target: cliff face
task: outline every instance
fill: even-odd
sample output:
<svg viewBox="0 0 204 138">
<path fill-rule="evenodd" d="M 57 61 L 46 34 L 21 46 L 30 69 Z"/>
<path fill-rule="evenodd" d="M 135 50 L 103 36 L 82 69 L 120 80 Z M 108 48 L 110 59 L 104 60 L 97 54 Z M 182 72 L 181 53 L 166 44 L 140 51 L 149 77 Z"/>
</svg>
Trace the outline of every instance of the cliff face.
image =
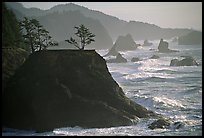
<svg viewBox="0 0 204 138">
<path fill-rule="evenodd" d="M 6 86 L 8 81 L 10 77 L 14 75 L 16 70 L 17 69 L 22 65 L 28 56 L 29 54 L 28 52 L 20 48 L 15 48 L 15 47 L 13 48 L 6 47 L 2 48 L 2 92 Z"/>
<path fill-rule="evenodd" d="M 113 79 L 107 68 L 105 60 L 98 54 L 94 51 L 62 50 L 51 50 L 49 51 L 40 51 L 30 55 L 24 64 L 17 70 L 15 74 L 10 80 L 8 85 L 3 94 L 3 126 L 21 129 L 30 129 L 38 131 L 38 132 L 52 130 L 55 128 L 72 126 L 91 127 L 107 127 L 125 125 L 130 125 L 133 119 L 144 117 L 154 116 L 154 113 L 128 99 L 124 94 L 122 90 L 119 86 Z"/>
</svg>

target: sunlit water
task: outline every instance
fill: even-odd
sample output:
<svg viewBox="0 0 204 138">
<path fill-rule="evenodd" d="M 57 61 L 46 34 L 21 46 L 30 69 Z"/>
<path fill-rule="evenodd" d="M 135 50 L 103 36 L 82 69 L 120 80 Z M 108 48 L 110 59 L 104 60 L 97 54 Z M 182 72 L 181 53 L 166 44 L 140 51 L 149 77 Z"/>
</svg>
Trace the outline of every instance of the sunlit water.
<svg viewBox="0 0 204 138">
<path fill-rule="evenodd" d="M 168 129 L 158 129 L 152 130 L 147 127 L 154 120 L 146 119 L 141 119 L 136 125 L 107 128 L 99 128 L 85 129 L 78 127 L 56 128 L 53 132 L 37 133 L 28 131 L 9 129 L 8 128 L 4 129 L 2 135 L 35 135 L 33 136 L 41 135 L 45 136 L 62 135 L 98 135 L 126 135 L 130 136 L 159 135 L 181 135 L 185 136 L 194 135 L 202 135 L 202 45 L 191 45 L 187 46 L 181 45 L 177 45 L 177 43 L 169 43 L 169 49 L 179 50 L 181 52 L 169 53 L 158 53 L 157 49 L 159 41 L 154 41 L 152 46 L 140 47 L 134 51 L 121 52 L 128 61 L 128 63 L 108 63 L 107 65 L 112 76 L 118 83 L 121 86 L 127 97 L 149 109 L 170 118 L 174 121 L 181 121 L 184 125 L 182 128 L 176 129 L 173 126 Z M 180 58 L 180 56 L 192 56 L 199 64 L 199 66 L 193 66 L 171 67 L 169 65 L 172 58 Z M 132 57 L 138 57 L 142 60 L 134 63 L 130 61 Z M 159 59 L 149 59 L 153 54 L 161 56 Z M 99 50 L 98 53 L 102 55 L 106 54 L 108 50 Z"/>
</svg>

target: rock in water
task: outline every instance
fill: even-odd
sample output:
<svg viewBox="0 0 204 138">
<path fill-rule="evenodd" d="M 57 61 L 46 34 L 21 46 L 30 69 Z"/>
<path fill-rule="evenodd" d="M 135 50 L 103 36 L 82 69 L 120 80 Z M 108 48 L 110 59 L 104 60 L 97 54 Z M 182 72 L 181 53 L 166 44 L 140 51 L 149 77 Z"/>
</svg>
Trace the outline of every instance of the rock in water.
<svg viewBox="0 0 204 138">
<path fill-rule="evenodd" d="M 156 59 L 161 58 L 157 55 L 153 55 L 153 56 L 149 58 L 151 59 Z"/>
<path fill-rule="evenodd" d="M 162 39 L 161 38 L 158 48 L 159 52 L 165 53 L 174 52 L 179 52 L 176 50 L 171 50 L 167 47 L 169 46 L 168 42 L 167 42 Z"/>
<path fill-rule="evenodd" d="M 126 63 L 127 61 L 128 60 L 123 57 L 122 56 L 119 52 L 115 59 L 110 59 L 106 61 L 109 63 Z"/>
<path fill-rule="evenodd" d="M 116 45 L 116 50 L 119 51 L 133 50 L 137 49 L 137 48 L 139 45 L 135 43 L 135 42 L 131 35 L 129 34 L 125 35 L 127 36 L 119 36 L 116 41 L 114 45 Z"/>
<path fill-rule="evenodd" d="M 159 119 L 155 121 L 151 124 L 148 126 L 148 128 L 153 129 L 161 128 L 165 128 L 169 127 L 171 123 L 170 124 L 170 120 L 164 118 L 160 118 L 162 119 Z"/>
<path fill-rule="evenodd" d="M 115 126 L 130 125 L 134 119 L 152 116 L 157 116 L 156 114 L 148 110 L 140 105 L 135 103 L 126 97 L 123 91 L 112 77 L 108 70 L 105 60 L 93 50 L 88 51 L 68 50 L 48 50 L 46 51 L 41 51 L 31 54 L 21 67 L 16 72 L 14 76 L 10 80 L 2 95 L 3 97 L 3 126 L 11 128 L 30 130 L 36 130 L 37 132 L 52 131 L 54 128 L 78 126 L 91 128 L 92 127 L 110 127 Z"/>
<path fill-rule="evenodd" d="M 178 59 L 172 59 L 170 63 L 170 66 L 198 66 L 198 63 L 192 58 L 194 57 L 186 56 L 185 58 L 179 61 Z"/>
<path fill-rule="evenodd" d="M 133 57 L 131 60 L 131 62 L 137 62 L 141 60 L 137 57 Z"/>
<path fill-rule="evenodd" d="M 105 56 L 104 54 L 104 57 L 109 56 L 117 56 L 118 55 L 118 51 L 116 49 L 117 44 L 116 46 L 116 44 L 114 45 L 113 46 L 108 52 Z"/>
</svg>

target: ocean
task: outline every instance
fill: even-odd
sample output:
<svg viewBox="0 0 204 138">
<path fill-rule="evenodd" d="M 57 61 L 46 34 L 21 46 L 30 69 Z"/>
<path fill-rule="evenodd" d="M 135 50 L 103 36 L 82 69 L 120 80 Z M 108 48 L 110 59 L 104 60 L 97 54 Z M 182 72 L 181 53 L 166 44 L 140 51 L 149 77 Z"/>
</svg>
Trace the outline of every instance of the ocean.
<svg viewBox="0 0 204 138">
<path fill-rule="evenodd" d="M 52 132 L 36 133 L 33 131 L 18 130 L 9 128 L 4 128 L 2 134 L 4 136 L 10 136 L 14 135 L 23 136 L 53 136 L 57 135 L 78 136 L 196 136 L 202 136 L 202 45 L 178 45 L 177 43 L 169 41 L 169 49 L 178 50 L 180 52 L 166 53 L 158 53 L 157 48 L 160 40 L 154 40 L 152 46 L 141 46 L 134 51 L 119 52 L 129 61 L 126 63 L 107 63 L 109 71 L 116 82 L 120 85 L 127 97 L 140 104 L 148 109 L 172 119 L 175 122 L 182 122 L 182 128 L 177 129 L 173 126 L 166 129 L 156 129 L 152 130 L 148 128 L 148 125 L 154 121 L 150 119 L 140 119 L 136 125 L 105 128 L 98 128 L 84 129 L 78 126 L 74 127 L 58 128 L 54 129 Z M 176 58 L 180 59 L 180 56 L 192 56 L 199 64 L 199 66 L 182 66 L 176 67 L 170 66 L 170 60 Z M 97 52 L 102 56 L 106 54 L 108 50 L 98 50 Z M 131 58 L 139 57 L 141 61 L 135 62 L 131 62 Z M 153 55 L 158 55 L 160 59 L 148 59 Z M 108 59 L 112 57 L 104 57 Z"/>
</svg>

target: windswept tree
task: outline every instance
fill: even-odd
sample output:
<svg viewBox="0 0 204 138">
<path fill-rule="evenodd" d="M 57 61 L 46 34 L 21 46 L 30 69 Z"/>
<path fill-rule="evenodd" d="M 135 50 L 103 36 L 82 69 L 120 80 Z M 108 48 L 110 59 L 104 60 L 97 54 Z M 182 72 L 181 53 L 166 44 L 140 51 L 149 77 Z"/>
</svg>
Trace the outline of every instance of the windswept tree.
<svg viewBox="0 0 204 138">
<path fill-rule="evenodd" d="M 85 46 L 89 44 L 90 44 L 90 43 L 95 41 L 94 39 L 95 35 L 90 32 L 88 28 L 87 28 L 82 24 L 78 27 L 73 27 L 78 31 L 74 34 L 79 38 L 77 39 L 73 39 L 75 38 L 70 37 L 70 39 L 66 40 L 65 41 L 71 44 L 72 44 L 80 50 L 84 50 Z"/>
<path fill-rule="evenodd" d="M 38 20 L 34 19 L 29 19 L 26 17 L 24 17 L 24 20 L 20 22 L 20 25 L 24 35 L 22 36 L 25 38 L 25 42 L 30 45 L 31 51 L 32 53 L 36 51 L 44 50 L 45 49 L 49 46 L 54 46 L 59 44 L 53 41 L 51 36 L 50 36 L 48 31 L 41 25 L 40 24 Z"/>
</svg>

